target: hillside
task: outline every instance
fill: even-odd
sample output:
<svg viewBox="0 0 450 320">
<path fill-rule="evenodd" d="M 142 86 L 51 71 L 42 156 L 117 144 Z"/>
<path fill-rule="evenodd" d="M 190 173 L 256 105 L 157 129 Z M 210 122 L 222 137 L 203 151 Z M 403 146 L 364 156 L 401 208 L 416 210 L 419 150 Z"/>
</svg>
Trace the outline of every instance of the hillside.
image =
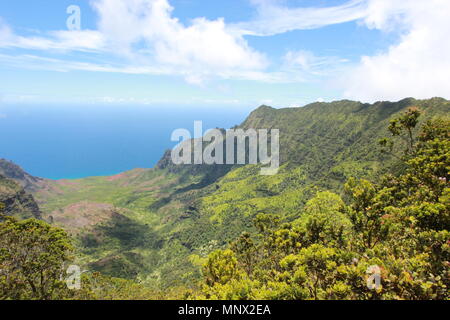
<svg viewBox="0 0 450 320">
<path fill-rule="evenodd" d="M 381 156 L 378 149 L 371 144 L 388 135 L 387 128 L 391 119 L 410 107 L 415 106 L 424 111 L 420 121 L 424 122 L 431 118 L 447 115 L 450 109 L 449 101 L 439 98 L 427 100 L 416 100 L 411 97 L 397 102 L 378 102 L 374 104 L 366 104 L 346 100 L 329 103 L 314 103 L 301 108 L 274 109 L 266 106 L 260 107 L 253 112 L 240 127 L 247 128 L 281 128 L 281 162 L 304 168 L 309 178 L 316 182 L 319 180 L 329 187 L 333 187 L 333 182 L 341 182 L 347 180 L 350 171 L 352 176 L 356 173 L 361 176 L 369 174 L 372 178 L 379 173 L 379 164 L 382 160 L 384 167 L 388 161 L 394 160 Z"/>
<path fill-rule="evenodd" d="M 20 167 L 12 162 L 5 159 L 0 159 L 0 175 L 2 175 L 17 182 L 19 184 L 27 191 L 31 192 L 36 190 L 41 189 L 44 179 L 38 178 L 31 175 L 26 172 Z"/>
<path fill-rule="evenodd" d="M 330 190 L 341 194 L 343 184 L 349 177 L 364 177 L 374 181 L 387 170 L 402 170 L 393 157 L 382 155 L 376 146 L 379 139 L 389 135 L 387 128 L 390 120 L 414 105 L 423 111 L 421 123 L 432 118 L 439 118 L 449 114 L 450 102 L 444 99 L 416 100 L 409 98 L 396 103 L 384 102 L 365 104 L 345 100 L 329 103 L 316 103 L 300 108 L 275 109 L 265 106 L 255 109 L 239 128 L 280 128 L 281 170 L 276 176 L 260 176 L 258 166 L 173 166 L 167 152 L 154 169 L 137 169 L 116 176 L 54 181 L 42 180 L 35 182 L 24 174 L 6 175 L 21 181 L 30 188 L 42 209 L 44 219 L 68 230 L 77 241 L 80 262 L 94 269 L 116 277 L 136 279 L 149 285 L 163 287 L 192 283 L 200 274 L 196 257 L 205 257 L 214 250 L 221 248 L 244 231 L 254 230 L 252 221 L 257 214 L 280 214 L 285 221 L 292 221 L 298 218 L 308 200 L 319 190 Z"/>
<path fill-rule="evenodd" d="M 9 216 L 13 216 L 18 218 L 25 219 L 32 218 L 41 219 L 41 212 L 32 195 L 28 194 L 19 184 L 12 180 L 0 175 L 0 201 L 4 206 L 4 213 Z"/>
</svg>

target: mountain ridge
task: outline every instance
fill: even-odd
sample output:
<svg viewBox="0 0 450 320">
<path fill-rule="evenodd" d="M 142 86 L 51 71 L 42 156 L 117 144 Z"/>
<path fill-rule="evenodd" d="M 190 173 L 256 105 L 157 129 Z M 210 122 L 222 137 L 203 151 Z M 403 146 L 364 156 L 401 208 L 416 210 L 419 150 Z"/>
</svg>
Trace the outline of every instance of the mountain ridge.
<svg viewBox="0 0 450 320">
<path fill-rule="evenodd" d="M 22 168 L 16 164 L 11 161 L 2 158 L 0 161 L 0 174 L 19 183 L 24 189 L 30 192 L 35 191 L 39 184 L 46 179 L 36 177 L 29 174 Z"/>
<path fill-rule="evenodd" d="M 88 229 L 77 229 L 76 237 L 82 254 L 81 260 L 102 272 L 119 277 L 124 277 L 123 269 L 132 270 L 133 275 L 152 285 L 167 286 L 179 281 L 188 283 L 200 275 L 199 269 L 189 262 L 189 257 L 194 254 L 204 255 L 215 249 L 223 247 L 242 232 L 252 230 L 254 216 L 261 213 L 279 214 L 288 221 L 299 217 L 306 202 L 319 190 L 328 190 L 338 193 L 342 192 L 342 184 L 351 177 L 375 180 L 389 168 L 395 166 L 396 160 L 380 153 L 376 146 L 379 139 L 388 136 L 389 121 L 411 107 L 417 107 L 424 111 L 421 123 L 431 118 L 448 116 L 450 109 L 450 101 L 439 98 L 420 100 L 409 98 L 396 102 L 380 102 L 369 104 L 346 100 L 324 103 L 314 103 L 304 107 L 276 109 L 268 106 L 261 106 L 253 111 L 238 128 L 247 129 L 251 128 L 280 129 L 281 167 L 278 175 L 266 177 L 260 176 L 258 166 L 243 166 L 191 165 L 174 166 L 170 160 L 170 151 L 165 153 L 155 168 L 129 171 L 115 176 L 53 181 L 48 180 L 38 181 L 37 186 L 43 186 L 33 192 L 47 220 L 51 217 L 57 225 L 63 227 L 66 220 L 71 225 L 87 225 Z M 87 210 L 94 208 L 102 215 L 78 224 L 76 208 Z M 124 224 L 135 231 L 133 235 L 123 228 Z M 80 219 L 91 219 L 80 211 Z M 143 242 L 137 240 L 135 234 L 147 239 Z M 114 212 L 119 212 L 123 218 L 117 220 Z"/>
</svg>

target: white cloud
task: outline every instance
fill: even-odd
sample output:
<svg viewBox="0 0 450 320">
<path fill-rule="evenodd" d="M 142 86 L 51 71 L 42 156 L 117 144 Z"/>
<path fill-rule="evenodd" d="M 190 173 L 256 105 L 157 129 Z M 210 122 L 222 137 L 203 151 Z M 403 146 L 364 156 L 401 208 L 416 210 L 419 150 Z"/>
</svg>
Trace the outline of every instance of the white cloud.
<svg viewBox="0 0 450 320">
<path fill-rule="evenodd" d="M 167 69 L 162 66 L 147 66 L 123 64 L 121 65 L 104 64 L 58 59 L 26 54 L 20 55 L 14 55 L 0 54 L 0 62 L 1 62 L 10 66 L 36 70 L 47 70 L 59 72 L 81 71 L 100 72 L 114 73 L 135 74 L 162 75 L 167 75 L 175 73 L 171 69 Z"/>
<path fill-rule="evenodd" d="M 242 36 L 234 34 L 228 31 L 223 19 L 209 20 L 202 18 L 198 18 L 191 21 L 190 25 L 186 26 L 172 16 L 172 8 L 167 0 L 100 0 L 92 2 L 100 17 L 99 30 L 105 37 L 111 47 L 117 48 L 120 53 L 130 56 L 140 61 L 178 68 L 189 74 L 187 80 L 192 83 L 199 83 L 205 78 L 215 74 L 261 70 L 265 68 L 267 64 L 265 57 L 248 46 Z"/>
<path fill-rule="evenodd" d="M 70 31 L 63 30 L 50 32 L 45 36 L 30 36 L 26 37 L 15 34 L 9 25 L 7 25 L 0 17 L 0 47 L 7 48 L 16 48 L 47 51 L 47 50 L 70 51 L 99 51 L 104 49 L 104 40 L 102 34 L 97 31 L 90 30 Z"/>
<path fill-rule="evenodd" d="M 290 8 L 280 4 L 280 0 L 251 0 L 257 6 L 257 17 L 250 21 L 239 23 L 230 26 L 236 33 L 251 35 L 267 36 L 284 33 L 289 31 L 319 28 L 324 26 L 352 21 L 364 18 L 367 14 L 367 6 L 365 0 L 352 0 L 338 6 L 320 7 L 310 7 Z"/>
<path fill-rule="evenodd" d="M 34 70 L 46 70 L 58 72 L 83 71 L 113 73 L 152 75 L 177 75 L 185 78 L 187 82 L 191 84 L 202 85 L 205 78 L 199 73 L 191 72 L 188 70 L 177 68 L 171 66 L 157 65 L 119 64 L 102 64 L 96 63 L 75 61 L 63 59 L 51 58 L 28 54 L 16 55 L 0 54 L 0 63 L 10 66 Z M 218 72 L 215 76 L 224 79 L 235 79 L 244 80 L 261 81 L 270 83 L 293 82 L 298 81 L 294 78 L 288 78 L 285 73 L 279 72 L 247 71 L 232 70 Z M 211 76 L 205 73 L 204 77 Z"/>
<path fill-rule="evenodd" d="M 346 97 L 365 101 L 388 100 L 398 100 L 406 97 L 427 98 L 438 96 L 450 98 L 450 44 L 448 40 L 450 29 L 450 20 L 448 16 L 450 9 L 450 0 L 412 0 L 402 1 L 380 0 L 369 0 L 369 13 L 364 22 L 368 27 L 378 29 L 387 32 L 401 31 L 400 42 L 390 47 L 387 51 L 374 56 L 368 56 L 362 57 L 360 64 L 345 75 L 342 81 Z"/>
<path fill-rule="evenodd" d="M 337 57 L 328 56 L 320 57 L 309 51 L 303 50 L 297 51 L 288 51 L 283 59 L 285 64 L 284 68 L 292 73 L 300 73 L 306 76 L 322 76 L 329 75 L 335 72 L 344 66 L 344 64 L 348 62 L 348 60 Z"/>
<path fill-rule="evenodd" d="M 318 8 L 289 8 L 280 0 L 251 0 L 257 7 L 257 17 L 251 21 L 229 26 L 239 33 L 266 36 L 273 35 L 295 30 L 313 29 L 333 24 L 351 21 L 357 21 L 369 28 L 381 30 L 387 33 L 400 33 L 400 41 L 385 52 L 372 56 L 364 56 L 358 64 L 339 77 L 340 85 L 346 97 L 365 101 L 386 100 L 397 100 L 409 96 L 424 98 L 439 96 L 450 98 L 450 41 L 446 40 L 450 31 L 450 20 L 448 16 L 450 9 L 450 1 L 446 0 L 353 0 L 337 6 Z M 288 52 L 284 59 L 292 72 L 297 69 L 297 80 L 302 81 L 311 79 L 307 75 L 317 75 L 343 74 L 342 60 L 334 57 L 317 57 L 309 51 L 299 51 L 297 52 Z"/>
<path fill-rule="evenodd" d="M 450 27 L 450 0 L 349 0 L 339 6 L 298 8 L 287 7 L 284 0 L 252 0 L 256 9 L 256 17 L 250 21 L 227 25 L 223 19 L 209 20 L 205 18 L 198 18 L 184 24 L 174 17 L 168 0 L 90 0 L 99 17 L 97 30 L 69 31 L 53 31 L 43 35 L 26 37 L 18 35 L 0 19 L 0 47 L 9 48 L 13 47 L 46 52 L 40 56 L 36 53 L 17 55 L 1 54 L 0 61 L 19 67 L 53 70 L 63 72 L 74 70 L 136 74 L 171 75 L 181 76 L 189 83 L 201 85 L 209 78 L 236 79 L 270 82 L 302 82 L 334 78 L 336 74 L 342 74 L 340 85 L 346 97 L 365 101 L 384 100 L 397 100 L 410 95 L 421 99 L 439 95 L 450 99 L 450 41 L 446 41 Z M 269 64 L 265 55 L 250 47 L 243 36 L 248 35 L 270 36 L 294 30 L 318 28 L 347 21 L 357 21 L 363 26 L 389 33 L 399 33 L 399 41 L 385 51 L 373 56 L 363 56 L 356 66 L 350 68 L 346 60 L 336 57 L 318 56 L 308 50 L 288 51 L 277 68 L 268 68 Z M 98 55 L 91 61 L 88 54 L 83 57 L 92 62 L 60 60 L 44 54 L 49 51 L 101 53 L 106 62 L 98 63 Z M 348 68 L 347 72 L 342 72 L 344 67 Z"/>
<path fill-rule="evenodd" d="M 169 74 L 183 76 L 188 83 L 201 85 L 208 79 L 212 77 L 270 82 L 298 82 L 307 81 L 309 76 L 319 75 L 333 64 L 341 62 L 332 57 L 318 57 L 306 52 L 288 52 L 280 69 L 273 71 L 267 71 L 268 63 L 266 57 L 249 46 L 243 36 L 246 32 L 237 25 L 227 25 L 223 19 L 210 20 L 203 18 L 198 18 L 185 25 L 171 15 L 173 10 L 168 0 L 91 0 L 91 4 L 99 15 L 98 30 L 67 31 L 58 31 L 48 32 L 45 36 L 29 37 L 18 36 L 6 25 L 0 21 L 0 46 L 47 51 L 77 51 L 102 53 L 102 57 L 117 55 L 125 59 L 121 65 L 103 64 L 62 60 L 32 55 L 10 56 L 3 55 L 1 59 L 22 67 L 60 71 L 81 70 L 89 71 L 152 74 Z M 264 35 L 300 28 L 311 28 L 350 20 L 360 16 L 363 9 L 362 0 L 352 0 L 341 6 L 322 8 L 304 8 L 290 9 L 277 5 L 274 1 L 262 0 L 254 0 L 258 10 L 259 18 L 247 25 L 261 26 L 261 20 L 268 19 L 263 25 L 275 29 Z"/>
<path fill-rule="evenodd" d="M 49 37 L 23 37 L 14 35 L 9 42 L 5 46 L 15 47 L 24 49 L 41 50 L 73 51 L 100 51 L 103 47 L 103 39 L 101 34 L 95 31 L 87 30 L 80 31 L 57 31 L 49 33 Z"/>
<path fill-rule="evenodd" d="M 45 51 L 83 51 L 100 52 L 105 55 L 118 55 L 125 59 L 124 63 L 129 65 L 121 67 L 100 66 L 96 64 L 80 62 L 68 62 L 61 64 L 62 60 L 42 58 L 44 64 L 35 66 L 38 68 L 49 67 L 58 71 L 75 69 L 81 70 L 134 73 L 167 74 L 183 75 L 188 83 L 199 84 L 210 77 L 237 78 L 268 78 L 261 73 L 268 63 L 264 55 L 251 48 L 241 35 L 231 33 L 227 28 L 223 19 L 209 20 L 202 18 L 193 19 L 187 27 L 172 15 L 172 8 L 167 0 L 94 0 L 90 2 L 99 14 L 98 30 L 66 31 L 54 31 L 38 37 L 31 36 L 25 37 L 17 35 L 4 23 L 0 21 L 0 46 Z M 17 56 L 9 59 L 18 60 Z"/>
</svg>

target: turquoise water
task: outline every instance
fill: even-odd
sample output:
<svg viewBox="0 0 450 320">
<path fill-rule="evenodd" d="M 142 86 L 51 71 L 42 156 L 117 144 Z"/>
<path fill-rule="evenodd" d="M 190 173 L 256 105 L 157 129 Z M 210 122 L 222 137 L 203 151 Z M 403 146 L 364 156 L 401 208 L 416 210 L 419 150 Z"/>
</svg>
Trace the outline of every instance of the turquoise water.
<svg viewBox="0 0 450 320">
<path fill-rule="evenodd" d="M 134 107 L 116 106 L 112 107 L 102 106 L 75 107 L 11 106 L 0 106 L 0 157 L 11 160 L 19 165 L 32 175 L 51 179 L 78 178 L 90 176 L 111 175 L 135 168 L 149 168 L 154 166 L 166 150 L 174 146 L 170 139 L 172 131 L 179 128 L 187 128 L 193 135 L 193 121 L 202 119 L 205 129 L 218 127 L 229 128 L 242 122 L 252 109 L 216 107 L 212 108 L 174 107 Z"/>
</svg>

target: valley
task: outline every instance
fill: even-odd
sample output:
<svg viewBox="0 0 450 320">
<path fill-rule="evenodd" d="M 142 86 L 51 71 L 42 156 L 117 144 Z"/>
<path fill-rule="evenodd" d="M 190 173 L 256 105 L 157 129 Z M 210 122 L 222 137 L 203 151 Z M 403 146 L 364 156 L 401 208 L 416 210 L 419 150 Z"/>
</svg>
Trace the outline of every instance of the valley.
<svg viewBox="0 0 450 320">
<path fill-rule="evenodd" d="M 243 232 L 255 232 L 253 221 L 258 214 L 277 214 L 287 223 L 299 218 L 306 203 L 319 191 L 329 190 L 342 195 L 342 184 L 350 178 L 363 178 L 374 180 L 389 170 L 401 170 L 393 157 L 382 154 L 376 146 L 378 140 L 388 135 L 389 121 L 411 107 L 418 107 L 424 112 L 420 122 L 448 115 L 450 101 L 436 98 L 429 100 L 406 99 L 396 103 L 380 102 L 372 105 L 344 100 L 331 103 L 316 103 L 300 108 L 275 109 L 265 106 L 256 109 L 238 128 L 280 129 L 281 169 L 275 176 L 261 176 L 259 165 L 173 165 L 169 153 L 165 154 L 155 168 L 133 170 L 109 177 L 93 177 L 71 180 L 50 180 L 33 177 L 6 161 L 0 161 L 0 174 L 18 183 L 33 196 L 42 211 L 42 219 L 67 231 L 74 240 L 77 248 L 76 263 L 89 270 L 97 271 L 109 276 L 133 280 L 150 287 L 162 289 L 179 285 L 194 287 L 201 275 L 200 266 L 211 252 L 225 247 Z"/>
</svg>

